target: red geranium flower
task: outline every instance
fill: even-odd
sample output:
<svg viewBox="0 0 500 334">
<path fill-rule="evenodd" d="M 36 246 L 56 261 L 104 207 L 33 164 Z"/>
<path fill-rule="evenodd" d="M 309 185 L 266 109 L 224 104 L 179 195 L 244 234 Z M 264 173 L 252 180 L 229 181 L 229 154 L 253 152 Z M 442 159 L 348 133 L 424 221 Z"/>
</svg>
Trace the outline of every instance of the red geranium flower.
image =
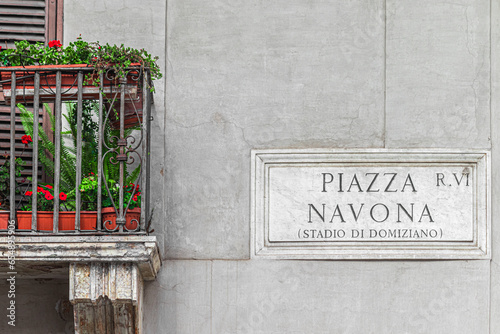
<svg viewBox="0 0 500 334">
<path fill-rule="evenodd" d="M 64 201 L 67 199 L 67 194 L 66 194 L 63 192 L 62 191 L 59 195 L 59 198 Z"/>
<path fill-rule="evenodd" d="M 61 40 L 52 40 L 54 41 L 49 41 L 48 45 L 49 45 L 50 48 L 54 48 L 53 47 L 57 48 L 62 46 L 61 42 L 59 41 Z"/>
<path fill-rule="evenodd" d="M 48 200 L 53 200 L 54 198 L 55 197 L 51 194 L 49 193 L 51 192 L 46 192 L 45 194 L 45 198 Z"/>
<path fill-rule="evenodd" d="M 32 139 L 30 135 L 23 135 L 21 139 L 22 139 L 22 143 L 27 145 L 28 143 L 32 142 Z"/>
<path fill-rule="evenodd" d="M 47 184 L 47 185 L 44 186 L 49 189 L 53 189 L 53 187 L 52 186 Z"/>
<path fill-rule="evenodd" d="M 133 201 L 137 201 L 138 199 L 136 194 L 133 198 Z"/>
<path fill-rule="evenodd" d="M 25 194 L 25 196 L 31 196 L 32 195 L 32 191 L 26 191 Z"/>
</svg>

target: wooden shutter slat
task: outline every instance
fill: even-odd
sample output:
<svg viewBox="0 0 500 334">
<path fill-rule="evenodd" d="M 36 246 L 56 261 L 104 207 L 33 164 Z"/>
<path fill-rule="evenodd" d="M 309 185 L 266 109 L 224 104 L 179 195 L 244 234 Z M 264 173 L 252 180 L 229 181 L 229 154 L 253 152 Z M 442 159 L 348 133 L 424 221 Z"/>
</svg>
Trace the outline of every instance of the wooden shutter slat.
<svg viewBox="0 0 500 334">
<path fill-rule="evenodd" d="M 10 139 L 10 134 L 6 132 L 2 133 L 0 133 L 0 140 L 5 140 L 9 141 Z M 16 133 L 15 136 L 16 141 L 19 140 L 19 142 L 24 134 L 24 131 L 23 133 L 19 132 L 20 133 Z"/>
<path fill-rule="evenodd" d="M 45 12 L 42 8 L 42 10 L 34 10 L 19 8 L 13 8 L 10 10 L 6 10 L 6 8 L 2 8 L 0 5 L 0 15 L 19 16 L 38 16 L 43 17 L 45 16 Z"/>
<path fill-rule="evenodd" d="M 15 25 L 1 25 L 0 28 L 0 33 L 27 33 L 44 34 L 44 27 L 42 26 L 24 26 L 20 27 Z"/>
<path fill-rule="evenodd" d="M 25 148 L 25 152 L 31 152 L 33 147 L 29 146 L 26 149 L 24 144 L 21 142 L 21 137 L 17 138 L 16 139 L 16 143 L 15 145 L 16 151 L 21 151 Z M 4 142 L 0 141 L 0 150 L 3 149 L 10 148 L 10 143 L 6 142 L 6 141 Z M 0 156 L 1 158 L 1 154 Z M 20 140 L 17 140 L 18 139 Z"/>
<path fill-rule="evenodd" d="M 4 112 L 0 111 L 0 125 L 3 122 L 8 122 L 10 125 L 10 112 Z M 16 116 L 16 123 L 22 124 L 20 119 Z M 40 120 L 41 122 L 41 117 Z"/>
<path fill-rule="evenodd" d="M 16 151 L 16 157 L 18 158 L 20 158 L 24 161 L 28 163 L 29 161 L 29 165 L 27 164 L 26 166 L 31 166 L 32 162 L 33 152 L 31 151 L 26 151 L 26 149 L 23 153 L 22 149 L 18 151 Z M 0 159 L 0 165 L 2 165 L 5 160 L 5 156 L 9 156 L 8 155 L 9 150 L 5 148 L 0 148 L 0 157 L 1 155 L 2 159 Z"/>
<path fill-rule="evenodd" d="M 28 16 L 24 17 L 8 16 L 2 15 L 4 16 L 0 16 L 0 23 L 5 24 L 19 24 L 34 25 L 32 24 L 39 25 L 45 25 L 45 18 L 43 17 L 34 17 Z"/>
<path fill-rule="evenodd" d="M 37 35 L 33 34 L 21 34 L 23 35 L 8 34 L 0 33 L 0 40 L 4 40 L 6 39 L 18 41 L 18 40 L 22 40 L 35 41 L 44 42 L 45 38 L 42 36 Z"/>
<path fill-rule="evenodd" d="M 10 124 L 0 124 L 0 131 L 4 130 L 10 131 Z M 19 125 L 16 124 L 15 129 L 16 133 L 18 131 L 23 131 L 24 133 L 24 129 L 22 125 L 21 124 Z"/>
<path fill-rule="evenodd" d="M 2 2 L 0 5 L 1 6 L 24 7 L 28 7 L 45 8 L 45 1 L 43 0 L 36 0 L 32 1 L 10 1 Z"/>
</svg>

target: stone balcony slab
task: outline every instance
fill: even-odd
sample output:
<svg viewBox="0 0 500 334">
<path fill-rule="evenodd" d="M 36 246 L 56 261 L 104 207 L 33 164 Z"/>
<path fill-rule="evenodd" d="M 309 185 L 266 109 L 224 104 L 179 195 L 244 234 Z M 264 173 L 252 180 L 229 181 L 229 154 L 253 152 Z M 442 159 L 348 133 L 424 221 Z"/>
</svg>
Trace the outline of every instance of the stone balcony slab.
<svg viewBox="0 0 500 334">
<path fill-rule="evenodd" d="M 42 277 L 46 278 L 67 276 L 69 263 L 109 262 L 131 263 L 136 264 L 140 271 L 144 280 L 154 280 L 161 265 L 158 244 L 155 236 L 138 236 L 109 235 L 105 236 L 15 236 L 15 271 L 19 277 L 27 277 L 31 278 Z M 8 261 L 9 251 L 8 247 L 7 236 L 0 236 L 0 275 L 5 275 L 9 272 Z"/>
</svg>

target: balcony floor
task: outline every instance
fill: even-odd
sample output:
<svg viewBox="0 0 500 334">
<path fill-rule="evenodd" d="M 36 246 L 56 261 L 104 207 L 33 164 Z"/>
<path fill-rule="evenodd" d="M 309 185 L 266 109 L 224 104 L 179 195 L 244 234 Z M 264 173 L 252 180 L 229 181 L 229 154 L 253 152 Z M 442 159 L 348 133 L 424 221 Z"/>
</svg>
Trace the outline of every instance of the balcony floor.
<svg viewBox="0 0 500 334">
<path fill-rule="evenodd" d="M 16 248 L 15 253 L 15 271 L 19 278 L 60 278 L 67 277 L 69 263 L 102 262 L 136 263 L 144 280 L 154 280 L 161 265 L 161 261 L 155 236 L 124 235 L 116 236 L 111 235 L 101 236 L 16 236 L 15 241 Z M 7 236 L 0 236 L 0 277 L 7 277 L 10 270 L 8 260 L 9 252 L 7 240 Z"/>
</svg>

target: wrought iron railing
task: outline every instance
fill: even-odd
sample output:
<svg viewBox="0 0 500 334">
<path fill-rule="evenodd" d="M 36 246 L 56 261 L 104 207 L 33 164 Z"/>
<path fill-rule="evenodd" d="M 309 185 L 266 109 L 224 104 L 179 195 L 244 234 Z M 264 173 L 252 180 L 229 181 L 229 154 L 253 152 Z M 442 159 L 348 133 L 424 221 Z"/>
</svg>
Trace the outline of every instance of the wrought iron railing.
<svg viewBox="0 0 500 334">
<path fill-rule="evenodd" d="M 150 218 L 149 183 L 150 155 L 150 119 L 152 98 L 150 73 L 148 69 L 137 67 L 130 67 L 119 78 L 112 70 L 96 72 L 94 68 L 80 65 L 66 67 L 40 66 L 33 68 L 17 67 L 1 68 L 5 99 L 10 105 L 10 145 L 9 158 L 10 164 L 9 199 L 9 222 L 15 222 L 16 234 L 105 234 L 116 233 L 139 234 L 147 233 Z M 98 107 L 96 115 L 98 127 L 97 174 L 97 188 L 95 222 L 89 230 L 81 227 L 83 213 L 81 209 L 82 195 L 80 188 L 82 181 L 82 114 L 84 100 L 94 100 Z M 22 214 L 19 208 L 24 199 L 15 194 L 19 181 L 16 177 L 15 135 L 17 103 L 33 103 L 33 150 L 31 183 L 32 195 L 31 223 L 28 228 L 21 228 L 18 217 Z M 55 123 L 53 141 L 55 150 L 53 156 L 53 207 L 52 230 L 40 229 L 39 219 L 40 213 L 37 207 L 39 183 L 39 123 L 40 107 L 42 102 L 53 103 Z M 76 161 L 74 204 L 74 229 L 62 228 L 62 218 L 66 212 L 62 209 L 59 195 L 61 188 L 61 148 L 63 115 L 63 101 L 75 101 L 77 117 L 75 157 Z M 127 166 L 139 165 L 140 171 L 129 195 L 130 199 L 126 202 L 126 176 Z M 108 162 L 116 166 L 119 171 L 119 177 L 114 194 L 104 169 L 104 164 Z M 133 196 L 138 194 L 140 188 L 140 217 L 128 218 Z M 102 201 L 105 197 L 111 201 L 116 220 L 103 218 L 103 208 Z M 131 107 L 131 118 L 137 124 L 133 135 L 126 136 L 126 130 L 129 126 L 126 120 L 126 107 Z M 106 126 L 113 122 L 119 135 L 106 137 Z M 69 76 L 77 76 L 68 84 Z M 7 231 L 5 225 L 0 227 L 0 231 Z"/>
</svg>

